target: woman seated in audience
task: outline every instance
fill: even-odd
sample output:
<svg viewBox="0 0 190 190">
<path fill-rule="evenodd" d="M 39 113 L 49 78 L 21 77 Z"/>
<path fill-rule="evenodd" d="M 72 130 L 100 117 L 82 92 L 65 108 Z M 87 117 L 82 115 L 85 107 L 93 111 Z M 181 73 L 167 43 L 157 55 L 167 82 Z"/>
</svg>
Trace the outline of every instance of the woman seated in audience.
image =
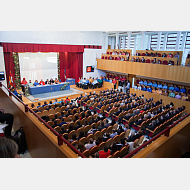
<svg viewBox="0 0 190 190">
<path fill-rule="evenodd" d="M 80 131 L 79 135 L 77 139 L 78 141 L 83 137 L 85 137 L 84 131 Z"/>
<path fill-rule="evenodd" d="M 125 55 L 125 52 L 123 51 L 122 55 Z"/>
<path fill-rule="evenodd" d="M 178 91 L 182 93 L 186 93 L 186 90 L 184 86 L 182 86 L 182 88 Z"/>
<path fill-rule="evenodd" d="M 181 99 L 181 100 L 186 101 L 188 101 L 188 97 L 187 94 L 184 94 Z"/>
<path fill-rule="evenodd" d="M 157 91 L 156 89 L 156 93 L 162 95 L 162 91 L 160 87 Z"/>
<path fill-rule="evenodd" d="M 162 57 L 166 57 L 166 56 L 165 52 Z"/>
<path fill-rule="evenodd" d="M 99 158 L 106 158 L 111 155 L 111 153 L 107 146 L 106 147 L 105 145 L 104 150 L 100 151 L 99 154 Z"/>
<path fill-rule="evenodd" d="M 152 85 L 152 81 L 149 81 L 147 85 L 151 87 Z"/>
<path fill-rule="evenodd" d="M 34 85 L 35 86 L 39 86 L 38 80 L 35 80 Z"/>
<path fill-rule="evenodd" d="M 125 61 L 124 57 L 122 56 L 120 61 Z"/>
<path fill-rule="evenodd" d="M 170 52 L 167 56 L 168 58 L 172 58 L 173 57 L 171 53 Z"/>
<path fill-rule="evenodd" d="M 176 99 L 180 99 L 181 101 L 181 96 L 179 92 L 178 92 L 176 96 L 175 97 Z"/>
<path fill-rule="evenodd" d="M 41 85 L 45 85 L 45 83 L 42 78 L 39 84 Z"/>
<path fill-rule="evenodd" d="M 145 56 L 149 56 L 149 53 L 147 52 L 146 51 Z"/>
<path fill-rule="evenodd" d="M 154 58 L 152 62 L 152 64 L 156 64 L 156 58 Z"/>
<path fill-rule="evenodd" d="M 152 51 L 150 54 L 151 57 L 154 57 L 154 53 Z"/>
<path fill-rule="evenodd" d="M 158 88 L 161 88 L 162 90 L 162 85 L 160 81 L 158 84 Z"/>
<path fill-rule="evenodd" d="M 153 88 L 152 93 L 157 93 L 155 88 Z"/>
<path fill-rule="evenodd" d="M 126 61 L 129 61 L 129 54 L 130 53 L 126 52 Z"/>
<path fill-rule="evenodd" d="M 113 60 L 112 55 L 111 57 L 110 55 L 109 60 Z"/>
<path fill-rule="evenodd" d="M 170 97 L 175 98 L 175 94 L 172 89 L 171 93 L 170 91 L 168 97 Z"/>
</svg>

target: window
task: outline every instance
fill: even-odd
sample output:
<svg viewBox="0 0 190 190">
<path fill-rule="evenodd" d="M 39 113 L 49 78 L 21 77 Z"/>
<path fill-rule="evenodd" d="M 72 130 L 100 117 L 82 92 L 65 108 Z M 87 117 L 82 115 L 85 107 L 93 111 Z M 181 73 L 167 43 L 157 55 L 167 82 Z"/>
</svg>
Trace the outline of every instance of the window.
<svg viewBox="0 0 190 190">
<path fill-rule="evenodd" d="M 120 38 L 120 48 L 123 49 L 124 43 L 124 37 L 122 35 Z"/>
<path fill-rule="evenodd" d="M 177 33 L 169 33 L 168 32 L 167 37 L 166 49 L 175 49 L 176 41 L 177 37 Z"/>
<path fill-rule="evenodd" d="M 185 49 L 190 49 L 190 32 L 187 32 L 186 40 L 185 45 Z"/>
<path fill-rule="evenodd" d="M 153 34 L 151 35 L 150 48 L 155 49 L 157 49 L 158 39 L 158 34 Z M 160 48 L 161 49 L 163 49 L 164 35 L 165 34 L 161 34 Z"/>
<path fill-rule="evenodd" d="M 128 43 L 128 36 L 125 36 L 125 49 L 127 49 Z"/>
<path fill-rule="evenodd" d="M 134 48 L 135 40 L 135 35 L 131 35 L 130 48 Z"/>
</svg>

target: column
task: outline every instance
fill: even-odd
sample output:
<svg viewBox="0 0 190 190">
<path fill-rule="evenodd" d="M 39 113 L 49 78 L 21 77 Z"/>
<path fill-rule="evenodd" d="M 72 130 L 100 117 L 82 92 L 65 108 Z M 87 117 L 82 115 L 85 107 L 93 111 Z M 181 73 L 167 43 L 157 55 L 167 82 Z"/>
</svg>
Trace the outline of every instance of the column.
<svg viewBox="0 0 190 190">
<path fill-rule="evenodd" d="M 150 49 L 150 47 L 151 35 L 149 33 L 148 38 L 147 48 L 145 49 Z"/>
<path fill-rule="evenodd" d="M 131 36 L 131 32 L 129 30 L 128 33 L 128 40 L 127 49 L 130 49 Z"/>
<path fill-rule="evenodd" d="M 144 50 L 145 49 L 144 45 L 145 47 L 145 31 L 142 31 L 141 34 L 142 35 L 141 42 L 141 50 Z"/>
<path fill-rule="evenodd" d="M 166 49 L 167 39 L 167 33 L 164 34 L 163 47 L 163 51 L 167 50 Z"/>
<path fill-rule="evenodd" d="M 162 32 L 159 31 L 158 33 L 157 44 L 157 48 L 155 49 L 160 50 L 161 37 L 162 33 Z"/>
<path fill-rule="evenodd" d="M 181 36 L 181 31 L 178 31 L 177 34 L 176 43 L 175 47 L 175 51 L 178 51 L 179 49 L 180 40 Z"/>
<path fill-rule="evenodd" d="M 120 48 L 119 39 L 119 32 L 116 32 L 116 41 L 115 46 L 116 44 L 116 49 L 118 49 L 118 44 Z"/>
<path fill-rule="evenodd" d="M 108 49 L 108 35 L 106 31 L 105 35 L 104 40 L 105 38 L 104 42 L 106 43 L 104 43 L 105 45 L 104 49 Z"/>
</svg>

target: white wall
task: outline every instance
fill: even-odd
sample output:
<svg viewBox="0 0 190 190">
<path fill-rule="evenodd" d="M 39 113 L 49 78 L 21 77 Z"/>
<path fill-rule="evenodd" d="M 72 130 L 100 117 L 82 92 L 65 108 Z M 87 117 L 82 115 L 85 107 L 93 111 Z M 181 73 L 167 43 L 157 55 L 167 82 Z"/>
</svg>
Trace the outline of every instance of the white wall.
<svg viewBox="0 0 190 190">
<path fill-rule="evenodd" d="M 21 43 L 30 43 L 49 44 L 60 44 L 79 45 L 97 45 L 102 46 L 102 38 L 103 32 L 97 31 L 0 31 L 0 42 L 4 42 Z"/>
<path fill-rule="evenodd" d="M 96 69 L 97 65 L 96 60 L 96 58 L 101 59 L 101 55 L 102 53 L 106 53 L 106 49 L 86 49 L 85 47 L 83 55 L 83 78 L 89 78 L 90 76 L 96 78 L 96 77 L 100 77 L 101 74 L 102 76 L 106 75 L 106 73 L 101 71 L 101 70 Z M 87 73 L 86 70 L 86 66 L 95 66 L 94 72 Z"/>
<path fill-rule="evenodd" d="M 4 71 L 5 75 L 5 79 L 2 83 L 7 87 L 6 76 L 5 66 L 4 61 L 3 48 L 4 47 L 0 47 L 0 71 Z"/>
</svg>

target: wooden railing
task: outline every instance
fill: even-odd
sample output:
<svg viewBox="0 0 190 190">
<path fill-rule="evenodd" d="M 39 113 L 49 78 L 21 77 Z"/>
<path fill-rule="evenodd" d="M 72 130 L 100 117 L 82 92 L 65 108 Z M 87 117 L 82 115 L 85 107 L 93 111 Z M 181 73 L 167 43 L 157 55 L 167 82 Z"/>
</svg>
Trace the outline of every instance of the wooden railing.
<svg viewBox="0 0 190 190">
<path fill-rule="evenodd" d="M 62 144 L 65 143 L 70 149 L 83 158 L 87 158 L 72 145 L 66 140 L 56 131 L 42 119 L 31 109 L 30 109 L 26 103 L 25 105 L 23 101 L 22 101 L 15 95 L 6 87 L 0 82 L 0 86 L 2 89 L 2 87 L 6 89 L 10 97 L 12 96 L 25 107 L 24 108 L 25 113 L 27 112 L 31 112 L 36 118 L 37 119 L 42 123 L 56 136 L 57 136 L 57 140 L 58 146 L 64 145 Z"/>
<path fill-rule="evenodd" d="M 147 77 L 156 78 L 167 80 L 182 82 L 186 83 L 190 83 L 190 68 L 188 67 L 183 67 L 168 65 L 161 65 L 157 64 L 143 63 L 126 61 L 106 60 L 101 59 L 97 59 L 97 69 L 99 69 L 105 71 L 111 71 L 121 73 L 126 73 L 130 74 L 143 76 Z"/>
</svg>

